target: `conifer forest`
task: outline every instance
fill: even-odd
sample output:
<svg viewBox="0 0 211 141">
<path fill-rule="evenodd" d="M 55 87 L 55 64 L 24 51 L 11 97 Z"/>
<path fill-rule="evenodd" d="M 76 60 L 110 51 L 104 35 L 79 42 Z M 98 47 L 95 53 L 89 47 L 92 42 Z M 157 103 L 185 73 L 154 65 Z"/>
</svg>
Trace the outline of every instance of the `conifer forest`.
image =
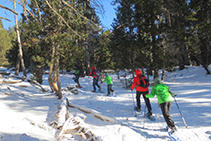
<svg viewBox="0 0 211 141">
<path fill-rule="evenodd" d="M 113 20 L 111 29 L 104 28 L 100 20 L 99 14 L 103 15 L 104 11 L 109 10 L 104 8 L 101 0 L 10 0 L 14 5 L 13 9 L 0 4 L 0 8 L 13 13 L 15 19 L 7 19 L 5 13 L 1 13 L 0 18 L 0 66 L 4 66 L 10 68 L 14 68 L 17 75 L 21 72 L 26 76 L 28 72 L 34 74 L 34 79 L 41 84 L 42 82 L 42 76 L 45 70 L 49 70 L 48 82 L 52 90 L 56 90 L 59 98 L 61 98 L 61 83 L 59 75 L 62 71 L 72 72 L 76 64 L 85 72 L 81 76 L 86 75 L 90 73 L 90 69 L 93 65 L 102 72 L 109 69 L 113 70 L 117 72 L 121 70 L 131 70 L 133 73 L 137 68 L 146 69 L 146 75 L 152 75 L 157 76 L 159 70 L 163 70 L 162 79 L 165 75 L 165 70 L 172 71 L 172 67 L 178 66 L 182 70 L 185 65 L 200 65 L 205 69 L 207 74 L 210 74 L 208 67 L 211 63 L 211 0 L 113 0 L 110 4 L 116 7 L 116 16 Z M 7 30 L 4 27 L 2 20 L 15 21 L 15 25 Z M 15 18 L 17 15 L 16 8 L 17 4 L 23 7 L 20 19 Z"/>
</svg>

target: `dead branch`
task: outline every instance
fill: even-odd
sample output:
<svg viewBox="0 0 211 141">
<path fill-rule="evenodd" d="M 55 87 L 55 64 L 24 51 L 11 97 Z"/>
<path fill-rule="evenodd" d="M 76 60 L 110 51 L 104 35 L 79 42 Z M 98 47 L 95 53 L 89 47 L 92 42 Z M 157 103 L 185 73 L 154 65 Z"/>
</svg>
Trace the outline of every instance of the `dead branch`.
<svg viewBox="0 0 211 141">
<path fill-rule="evenodd" d="M 39 22 L 30 11 L 26 8 L 25 9 L 35 20 L 36 21 L 39 23 Z M 20 2 L 16 1 L 17 3 L 23 7 L 24 7 Z"/>
<path fill-rule="evenodd" d="M 11 73 L 3 71 L 0 71 L 0 75 L 7 75 L 7 76 L 11 74 Z"/>
<path fill-rule="evenodd" d="M 11 22 L 11 20 L 1 17 L 0 18 L 1 19 L 3 19 L 8 21 Z"/>
<path fill-rule="evenodd" d="M 28 79 L 28 83 L 29 81 L 30 83 L 39 87 L 40 87 L 43 92 L 47 92 L 48 91 L 44 89 L 39 83 L 34 80 L 30 79 Z"/>
<path fill-rule="evenodd" d="M 0 80 L 0 83 L 6 83 L 10 84 L 21 83 L 23 81 L 21 80 Z"/>
<path fill-rule="evenodd" d="M 20 15 L 11 9 L 6 7 L 5 7 L 1 5 L 0 4 L 0 8 L 2 8 L 10 11 L 17 15 Z"/>
</svg>

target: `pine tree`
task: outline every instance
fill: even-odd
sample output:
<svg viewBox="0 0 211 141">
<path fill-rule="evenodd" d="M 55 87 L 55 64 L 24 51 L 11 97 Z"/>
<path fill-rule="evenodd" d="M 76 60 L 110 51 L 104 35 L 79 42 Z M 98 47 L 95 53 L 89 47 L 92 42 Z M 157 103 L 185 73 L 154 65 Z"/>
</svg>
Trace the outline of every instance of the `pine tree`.
<svg viewBox="0 0 211 141">
<path fill-rule="evenodd" d="M 98 42 L 98 46 L 96 50 L 96 57 L 95 61 L 96 59 L 95 64 L 99 64 L 97 66 L 97 68 L 101 70 L 110 69 L 112 68 L 111 59 L 111 51 L 109 47 L 110 41 L 110 37 L 111 33 L 110 30 L 106 30 L 106 31 L 101 33 L 99 36 Z"/>
<path fill-rule="evenodd" d="M 3 25 L 0 19 L 0 31 L 1 29 L 0 36 L 0 65 L 8 65 L 8 62 L 6 57 L 7 53 L 8 50 L 12 47 L 11 40 L 9 34 L 7 30 L 3 29 Z"/>
<path fill-rule="evenodd" d="M 193 16 L 196 20 L 194 21 L 193 22 L 195 28 L 197 29 L 195 31 L 197 34 L 196 38 L 197 37 L 200 50 L 201 54 L 201 63 L 205 70 L 206 70 L 207 74 L 210 74 L 210 72 L 208 68 L 208 66 L 211 62 L 211 42 L 210 44 L 211 36 L 210 32 L 211 26 L 210 22 L 211 18 L 211 10 L 210 1 L 208 0 L 191 0 L 190 3 L 190 8 L 194 11 Z"/>
<path fill-rule="evenodd" d="M 111 39 L 112 60 L 114 63 L 115 70 L 116 69 L 128 69 L 132 67 L 130 66 L 134 66 L 134 57 L 135 51 L 134 46 L 135 38 L 135 34 L 132 19 L 133 21 L 133 2 L 129 0 L 123 0 L 119 1 L 115 1 L 119 3 L 119 5 L 117 8 L 117 17 L 114 22 L 112 26 L 113 28 Z"/>
</svg>

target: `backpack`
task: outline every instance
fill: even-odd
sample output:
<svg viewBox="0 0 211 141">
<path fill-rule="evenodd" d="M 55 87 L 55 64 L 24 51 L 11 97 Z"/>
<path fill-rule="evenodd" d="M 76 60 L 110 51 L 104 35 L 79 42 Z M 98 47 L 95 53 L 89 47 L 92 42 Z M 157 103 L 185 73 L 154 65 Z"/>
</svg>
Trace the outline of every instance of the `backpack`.
<svg viewBox="0 0 211 141">
<path fill-rule="evenodd" d="M 95 74 L 98 78 L 100 75 L 100 74 L 99 70 L 93 70 L 92 74 L 94 74 L 95 71 Z"/>
<path fill-rule="evenodd" d="M 99 78 L 100 74 L 99 70 L 96 70 L 96 74 Z"/>
<path fill-rule="evenodd" d="M 143 75 L 142 74 L 139 81 L 140 83 L 138 86 L 145 88 L 147 88 L 149 85 L 149 80 Z"/>
</svg>

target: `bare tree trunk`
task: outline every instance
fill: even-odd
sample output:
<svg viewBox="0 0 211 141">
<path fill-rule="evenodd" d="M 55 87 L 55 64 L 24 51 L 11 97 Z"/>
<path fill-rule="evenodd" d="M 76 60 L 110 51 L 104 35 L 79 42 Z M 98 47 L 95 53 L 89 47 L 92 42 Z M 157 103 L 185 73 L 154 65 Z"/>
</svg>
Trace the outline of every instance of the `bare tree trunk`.
<svg viewBox="0 0 211 141">
<path fill-rule="evenodd" d="M 20 68 L 19 63 L 21 62 L 22 69 L 24 77 L 25 76 L 27 76 L 24 64 L 23 55 L 22 51 L 22 47 L 20 38 L 19 29 L 17 17 L 17 15 L 15 15 L 16 30 L 17 36 L 18 41 L 19 51 L 17 58 L 16 66 L 16 70 L 15 74 L 18 75 L 19 74 L 19 70 Z M 14 6 L 14 10 L 16 13 L 16 3 L 17 2 L 13 1 Z"/>
<path fill-rule="evenodd" d="M 86 74 L 87 76 L 90 72 L 90 59 L 89 48 L 87 44 L 86 43 L 85 48 L 86 52 L 85 50 L 86 54 Z"/>
<path fill-rule="evenodd" d="M 144 67 L 141 67 L 142 73 L 144 75 L 145 75 L 145 71 Z"/>
<path fill-rule="evenodd" d="M 163 67 L 162 72 L 161 80 L 164 80 L 165 72 L 164 68 Z"/>
<path fill-rule="evenodd" d="M 57 59 L 56 57 L 55 68 L 55 72 L 54 70 L 57 80 L 58 81 L 56 81 L 58 86 L 57 93 L 58 98 L 61 99 L 62 98 L 61 85 L 60 77 L 59 70 L 59 53 L 58 52 L 60 45 L 57 45 L 56 50 L 56 55 Z"/>
<path fill-rule="evenodd" d="M 154 78 L 159 77 L 159 70 L 158 69 L 154 69 Z"/>
<path fill-rule="evenodd" d="M 51 63 L 49 73 L 48 82 L 50 87 L 53 93 L 55 91 L 53 85 L 52 77 L 54 65 L 54 60 L 55 52 L 55 48 L 54 43 L 52 49 Z"/>
<path fill-rule="evenodd" d="M 185 60 L 185 64 L 190 65 L 192 65 L 192 63 L 189 51 L 188 45 L 189 44 L 185 43 L 185 51 L 184 56 L 185 54 L 184 58 Z"/>
<path fill-rule="evenodd" d="M 58 56 L 56 63 L 56 69 L 55 67 L 56 71 L 57 80 L 58 88 L 58 92 L 57 93 L 58 99 L 61 99 L 62 98 L 61 85 L 60 77 L 59 70 L 59 58 Z M 57 48 L 57 50 L 58 50 L 58 49 Z"/>
</svg>

